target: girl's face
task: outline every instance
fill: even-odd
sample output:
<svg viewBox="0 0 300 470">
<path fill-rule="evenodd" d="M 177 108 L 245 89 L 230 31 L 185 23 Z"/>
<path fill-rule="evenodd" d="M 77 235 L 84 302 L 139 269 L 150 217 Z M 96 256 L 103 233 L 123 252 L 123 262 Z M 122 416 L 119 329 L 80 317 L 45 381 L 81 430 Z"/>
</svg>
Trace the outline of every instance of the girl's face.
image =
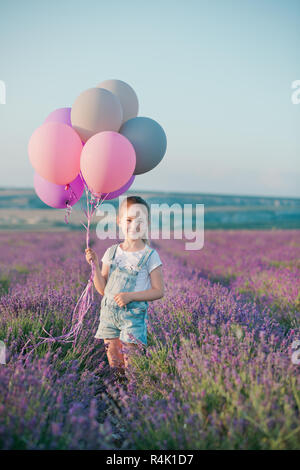
<svg viewBox="0 0 300 470">
<path fill-rule="evenodd" d="M 125 238 L 136 239 L 148 238 L 148 212 L 146 207 L 143 204 L 135 203 L 126 208 L 126 203 L 121 207 L 119 217 L 119 225 Z"/>
</svg>

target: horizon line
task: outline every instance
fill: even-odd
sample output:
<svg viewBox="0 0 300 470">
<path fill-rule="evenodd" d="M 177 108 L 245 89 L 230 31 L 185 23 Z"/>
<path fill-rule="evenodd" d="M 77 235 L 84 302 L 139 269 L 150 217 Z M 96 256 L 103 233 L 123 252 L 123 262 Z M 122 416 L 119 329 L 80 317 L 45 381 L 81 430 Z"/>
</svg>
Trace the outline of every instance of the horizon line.
<svg viewBox="0 0 300 470">
<path fill-rule="evenodd" d="M 130 190 L 129 188 L 124 194 L 132 192 L 157 193 L 174 194 L 197 195 L 207 196 L 226 197 L 237 197 L 252 198 L 281 199 L 300 199 L 300 196 L 292 196 L 270 195 L 263 195 L 259 194 L 255 195 L 250 194 L 215 193 L 205 192 L 187 191 L 173 190 L 158 190 L 140 189 L 136 189 Z M 5 190 L 30 190 L 35 193 L 34 187 L 18 187 L 10 186 L 4 187 L 6 186 L 0 186 L 0 191 Z"/>
</svg>

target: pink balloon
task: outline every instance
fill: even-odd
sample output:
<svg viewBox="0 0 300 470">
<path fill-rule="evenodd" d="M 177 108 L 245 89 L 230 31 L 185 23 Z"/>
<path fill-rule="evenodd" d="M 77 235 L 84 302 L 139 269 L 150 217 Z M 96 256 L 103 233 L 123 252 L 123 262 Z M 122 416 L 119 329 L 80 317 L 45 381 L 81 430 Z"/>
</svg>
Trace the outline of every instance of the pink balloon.
<svg viewBox="0 0 300 470">
<path fill-rule="evenodd" d="M 130 179 L 129 179 L 127 183 L 117 190 L 112 192 L 106 193 L 101 194 L 101 198 L 105 199 L 106 200 L 110 200 L 118 197 L 129 189 L 133 183 L 135 179 L 135 175 L 132 175 Z"/>
<path fill-rule="evenodd" d="M 44 122 L 44 123 L 49 122 L 57 122 L 64 123 L 72 127 L 70 113 L 71 115 L 71 108 L 69 107 L 65 107 L 63 108 L 59 108 L 51 112 L 47 117 Z"/>
<path fill-rule="evenodd" d="M 120 188 L 127 183 L 129 179 L 133 174 L 136 163 L 136 154 L 133 146 L 128 139 L 117 132 L 113 131 L 104 131 L 94 135 L 86 142 L 81 154 L 80 166 L 82 174 L 87 185 L 92 192 L 97 193 L 106 193 L 114 191 Z"/>
<path fill-rule="evenodd" d="M 67 107 L 63 108 L 59 108 L 51 112 L 47 117 L 44 122 L 44 123 L 49 122 L 58 122 L 66 124 L 71 127 L 72 127 L 71 118 L 71 109 L 70 107 Z M 86 143 L 82 141 L 82 146 Z"/>
<path fill-rule="evenodd" d="M 67 207 L 67 203 L 72 206 L 81 198 L 84 189 L 84 185 L 79 174 L 72 182 L 67 185 L 59 185 L 50 182 L 46 180 L 37 173 L 35 171 L 34 178 L 34 186 L 36 193 L 41 200 L 50 207 L 62 209 Z"/>
<path fill-rule="evenodd" d="M 56 184 L 67 184 L 74 180 L 79 173 L 80 169 L 80 157 L 82 149 L 82 142 L 76 131 L 66 124 L 57 122 L 47 122 L 36 129 L 29 140 L 28 151 L 30 161 L 37 173 L 45 179 Z"/>
</svg>

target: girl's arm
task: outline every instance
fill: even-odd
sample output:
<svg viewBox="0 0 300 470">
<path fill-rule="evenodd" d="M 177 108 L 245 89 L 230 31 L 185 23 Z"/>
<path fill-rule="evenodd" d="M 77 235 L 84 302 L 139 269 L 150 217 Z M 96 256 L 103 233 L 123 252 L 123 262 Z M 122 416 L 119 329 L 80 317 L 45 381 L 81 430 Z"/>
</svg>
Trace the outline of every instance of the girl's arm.
<svg viewBox="0 0 300 470">
<path fill-rule="evenodd" d="M 133 292 L 128 293 L 133 301 L 148 301 L 160 299 L 164 296 L 164 285 L 163 280 L 162 267 L 158 265 L 158 267 L 151 271 L 150 275 L 151 283 L 151 288 L 143 291 Z"/>
<path fill-rule="evenodd" d="M 102 266 L 102 270 L 100 270 L 100 267 L 98 263 L 95 267 L 95 274 L 93 279 L 95 288 L 102 296 L 104 295 L 104 291 L 107 281 L 107 279 L 109 271 L 109 265 L 103 263 Z"/>
<path fill-rule="evenodd" d="M 104 290 L 107 282 L 109 271 L 109 265 L 104 263 L 102 263 L 102 272 L 100 269 L 98 257 L 95 251 L 91 248 L 86 248 L 85 250 L 86 260 L 90 265 L 93 260 L 95 267 L 95 272 L 93 280 L 96 290 L 102 295 L 104 295 Z"/>
</svg>

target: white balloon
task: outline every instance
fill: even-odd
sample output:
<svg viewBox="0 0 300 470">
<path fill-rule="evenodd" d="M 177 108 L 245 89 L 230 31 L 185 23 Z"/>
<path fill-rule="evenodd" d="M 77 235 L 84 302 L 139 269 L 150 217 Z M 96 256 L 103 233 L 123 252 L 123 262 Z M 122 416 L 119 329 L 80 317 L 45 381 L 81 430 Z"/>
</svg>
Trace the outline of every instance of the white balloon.
<svg viewBox="0 0 300 470">
<path fill-rule="evenodd" d="M 105 131 L 113 131 L 118 132 L 122 123 L 123 113 L 122 106 L 118 97 L 107 89 L 97 87 L 84 90 L 76 99 L 71 110 L 71 120 L 72 126 L 77 132 L 84 143 L 91 137 L 97 133 Z"/>
<path fill-rule="evenodd" d="M 97 85 L 97 88 L 103 88 L 111 92 L 116 95 L 119 99 L 121 103 L 123 110 L 123 123 L 132 118 L 138 116 L 138 111 L 139 105 L 137 96 L 135 92 L 132 87 L 125 82 L 120 80 L 112 79 L 103 81 Z"/>
</svg>

